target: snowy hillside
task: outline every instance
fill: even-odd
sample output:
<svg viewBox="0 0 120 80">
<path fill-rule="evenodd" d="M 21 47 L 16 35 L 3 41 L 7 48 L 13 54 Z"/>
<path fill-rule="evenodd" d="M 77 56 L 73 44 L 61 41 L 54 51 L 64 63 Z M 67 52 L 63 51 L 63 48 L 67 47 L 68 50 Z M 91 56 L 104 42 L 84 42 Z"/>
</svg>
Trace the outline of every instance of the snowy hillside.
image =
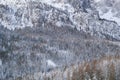
<svg viewBox="0 0 120 80">
<path fill-rule="evenodd" d="M 119 26 L 120 24 L 120 7 L 119 3 L 120 5 L 120 0 L 109 0 L 111 1 L 105 0 L 98 0 L 96 3 L 97 7 L 96 5 L 96 8 L 99 12 L 100 17 L 103 19 L 105 19 L 116 22 Z"/>
<path fill-rule="evenodd" d="M 120 5 L 119 7 L 120 0 L 0 0 L 0 80 L 120 80 L 120 13 Z"/>
</svg>

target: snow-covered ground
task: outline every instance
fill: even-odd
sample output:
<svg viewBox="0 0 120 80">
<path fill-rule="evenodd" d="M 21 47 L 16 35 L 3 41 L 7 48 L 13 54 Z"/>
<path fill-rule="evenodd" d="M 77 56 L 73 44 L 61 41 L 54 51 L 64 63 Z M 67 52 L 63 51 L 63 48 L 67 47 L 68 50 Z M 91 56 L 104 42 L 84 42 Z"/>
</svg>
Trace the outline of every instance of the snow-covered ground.
<svg viewBox="0 0 120 80">
<path fill-rule="evenodd" d="M 100 16 L 102 19 L 106 19 L 111 21 L 115 21 L 119 26 L 120 24 L 120 17 L 118 17 L 114 16 L 114 12 L 113 14 L 111 10 L 108 11 L 108 12 L 104 14 L 100 11 L 99 12 Z"/>
<path fill-rule="evenodd" d="M 26 6 L 25 5 L 25 3 L 28 1 L 24 0 L 0 0 L 0 4 L 7 5 L 8 5 L 15 8 L 16 7 Z"/>
<path fill-rule="evenodd" d="M 27 20 L 26 15 L 26 14 L 30 16 L 28 11 L 30 10 L 27 10 L 28 4 L 28 2 L 29 0 L 28 1 L 24 0 L 0 0 L 0 4 L 1 4 L 5 6 L 6 6 L 6 7 L 4 7 L 3 7 L 7 13 L 3 13 L 5 12 L 2 13 L 3 17 L 0 19 L 1 24 L 5 26 L 3 27 L 9 28 L 7 29 L 14 30 L 16 28 L 24 28 L 26 26 L 32 26 L 32 24 L 30 20 L 31 19 Z M 21 16 L 21 20 L 19 23 L 16 19 L 16 16 L 14 16 L 18 13 L 16 12 L 20 9 L 24 10 L 22 11 L 24 12 L 21 11 L 20 15 L 21 13 L 24 15 Z M 8 9 L 6 9 L 6 8 L 7 6 Z M 1 11 L 2 12 L 2 8 Z"/>
<path fill-rule="evenodd" d="M 0 66 L 2 66 L 2 60 L 0 58 Z"/>
<path fill-rule="evenodd" d="M 73 15 L 74 10 L 73 6 L 72 6 L 67 2 L 65 1 L 67 0 L 0 0 L 0 4 L 7 5 L 15 11 L 13 12 L 16 12 L 18 8 L 22 7 L 26 7 L 24 9 L 24 14 L 28 14 L 27 13 L 28 11 L 26 9 L 28 5 L 28 2 L 32 1 L 36 1 L 44 3 L 50 5 L 59 9 L 68 11 L 70 14 L 70 18 L 73 22 L 73 24 L 74 22 L 76 26 L 78 24 L 72 19 L 74 14 Z M 111 0 L 109 1 L 108 5 L 112 4 L 114 6 L 109 7 L 107 6 L 106 1 L 107 0 L 95 0 L 93 1 L 97 4 L 96 9 L 98 10 L 100 17 L 100 18 L 112 21 L 115 21 L 119 26 L 120 24 L 120 17 L 115 15 L 118 14 L 119 14 L 119 10 L 113 10 L 114 8 L 119 7 L 120 0 L 113 0 L 114 2 L 115 3 L 111 3 Z M 18 25 L 15 19 L 14 14 L 16 13 L 11 13 L 13 14 L 6 17 L 10 17 L 12 22 L 8 23 L 8 21 L 0 20 L 0 21 L 3 25 L 9 29 L 15 30 L 13 29 L 18 28 L 25 28 L 23 27 L 30 25 L 28 26 L 33 26 L 31 22 L 32 21 L 27 21 L 27 18 L 26 20 L 25 15 L 22 16 L 22 18 L 21 25 Z"/>
<path fill-rule="evenodd" d="M 73 12 L 74 10 L 74 8 L 69 4 L 65 2 L 67 0 L 0 0 L 0 4 L 5 4 L 3 5 L 7 4 L 8 5 L 15 6 L 19 7 L 24 5 L 24 7 L 26 3 L 32 1 L 40 2 L 48 4 L 53 6 L 57 8 L 59 8 L 63 10 L 68 10 L 69 12 Z"/>
<path fill-rule="evenodd" d="M 119 26 L 120 24 L 120 14 L 119 16 L 120 12 L 120 7 L 119 9 L 120 5 L 119 7 L 120 1 L 120 0 L 110 0 L 109 2 L 106 0 L 95 0 L 96 5 L 97 4 L 96 8 L 99 13 L 100 17 L 100 18 L 105 19 L 107 20 L 116 22 Z"/>
<path fill-rule="evenodd" d="M 0 0 L 0 4 L 7 5 L 9 5 L 7 6 L 13 10 L 14 11 L 10 14 L 8 11 L 7 15 L 6 13 L 4 17 L 6 18 L 10 18 L 10 20 L 9 21 L 5 19 L 0 19 L 0 21 L 4 27 L 6 27 L 11 30 L 14 30 L 16 28 L 23 28 L 27 26 L 28 26 L 32 27 L 33 25 L 31 21 L 28 7 L 31 5 L 27 4 L 32 1 L 35 1 L 44 3 L 50 5 L 54 7 L 65 11 L 65 10 L 69 12 L 69 13 L 73 13 L 74 12 L 74 8 L 69 4 L 67 3 L 63 0 Z M 19 24 L 16 20 L 16 16 L 15 15 L 17 11 L 20 7 L 22 9 L 23 7 L 22 17 L 21 21 Z M 26 15 L 26 13 L 29 17 L 29 20 Z"/>
<path fill-rule="evenodd" d="M 55 7 L 63 10 L 67 10 L 69 12 L 74 12 L 74 8 L 69 4 L 64 1 L 66 0 L 41 0 L 39 1 L 50 5 L 51 5 Z"/>
</svg>

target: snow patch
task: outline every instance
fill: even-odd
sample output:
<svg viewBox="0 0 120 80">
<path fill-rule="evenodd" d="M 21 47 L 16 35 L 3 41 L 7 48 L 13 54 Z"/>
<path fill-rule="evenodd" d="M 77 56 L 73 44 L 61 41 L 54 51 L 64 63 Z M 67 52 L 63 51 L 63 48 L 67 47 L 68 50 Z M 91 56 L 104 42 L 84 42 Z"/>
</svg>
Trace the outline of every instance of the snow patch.
<svg viewBox="0 0 120 80">
<path fill-rule="evenodd" d="M 25 3 L 28 1 L 24 0 L 0 0 L 0 4 L 7 5 L 8 5 L 15 8 L 18 7 L 25 6 Z"/>
<path fill-rule="evenodd" d="M 114 12 L 113 14 L 111 10 L 110 10 L 106 13 L 101 13 L 103 12 L 99 10 L 100 18 L 102 19 L 106 19 L 111 21 L 115 21 L 119 26 L 120 24 L 120 18 L 119 17 L 115 17 L 114 14 Z"/>
<path fill-rule="evenodd" d="M 60 27 L 64 24 L 60 21 L 57 21 L 56 24 L 59 28 Z"/>
<path fill-rule="evenodd" d="M 52 60 L 48 60 L 46 61 L 48 66 L 53 67 L 57 67 L 57 66 Z"/>
<path fill-rule="evenodd" d="M 102 0 L 95 0 L 93 1 L 97 3 L 101 1 Z"/>
<path fill-rule="evenodd" d="M 2 60 L 0 58 L 0 66 L 2 66 Z"/>
<path fill-rule="evenodd" d="M 119 5 L 120 1 L 120 0 L 109 0 L 111 1 L 105 0 L 95 0 L 93 1 L 97 4 L 95 4 L 96 8 L 99 13 L 101 19 L 106 19 L 107 20 L 116 22 L 119 26 L 120 24 L 120 14 L 119 16 L 120 12 L 119 10 L 120 10 L 119 6 L 120 7 Z"/>
</svg>

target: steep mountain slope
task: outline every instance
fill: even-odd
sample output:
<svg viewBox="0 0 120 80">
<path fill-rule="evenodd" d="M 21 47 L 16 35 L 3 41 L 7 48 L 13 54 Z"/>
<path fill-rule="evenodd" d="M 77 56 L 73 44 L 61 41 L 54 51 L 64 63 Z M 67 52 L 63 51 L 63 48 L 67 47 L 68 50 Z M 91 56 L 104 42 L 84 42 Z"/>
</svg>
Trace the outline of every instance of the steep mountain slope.
<svg viewBox="0 0 120 80">
<path fill-rule="evenodd" d="M 91 36 L 82 31 L 77 31 L 77 29 L 70 28 L 69 26 L 59 27 L 50 24 L 46 24 L 45 27 L 41 27 L 31 28 L 27 27 L 23 29 L 19 30 L 20 29 L 11 32 L 10 34 L 11 40 L 9 41 L 8 42 L 11 42 L 10 46 L 5 47 L 7 48 L 5 49 L 10 48 L 9 52 L 3 53 L 2 51 L 1 54 L 7 54 L 2 56 L 1 57 L 2 64 L 0 67 L 1 70 L 0 75 L 2 80 L 12 80 L 10 79 L 16 80 L 20 78 L 20 79 L 25 80 L 30 80 L 30 77 L 33 76 L 32 80 L 39 78 L 36 80 L 44 80 L 45 75 L 44 75 L 46 72 L 46 78 L 53 75 L 52 71 L 54 71 L 56 72 L 56 69 L 62 76 L 62 72 L 59 71 L 63 70 L 64 73 L 64 69 L 68 68 L 68 74 L 69 72 L 69 67 L 73 68 L 72 67 L 72 65 L 75 65 L 77 68 L 77 64 L 80 63 L 88 62 L 90 63 L 91 61 L 98 60 L 104 57 L 106 58 L 104 59 L 109 59 L 109 56 L 114 57 L 118 57 L 117 56 L 119 57 L 120 48 L 119 49 L 120 45 L 119 42 L 115 42 L 102 39 L 98 40 L 98 38 L 96 37 Z M 115 72 L 119 70 L 119 66 L 117 65 L 116 64 Z M 119 78 L 120 73 L 118 72 L 114 75 L 119 75 L 115 78 Z M 114 61 L 118 64 L 119 64 L 119 58 L 117 63 L 114 59 L 113 57 L 113 60 Z M 51 78 L 51 80 L 55 79 L 56 80 L 57 74 L 56 77 Z M 68 76 L 64 75 L 64 77 L 71 78 Z M 62 80 L 63 77 L 59 77 L 60 79 L 61 80 Z M 7 43 L 7 41 L 4 40 L 5 43 Z M 102 63 L 100 64 L 104 66 L 104 64 Z M 36 78 L 35 75 L 38 75 Z M 111 61 L 110 64 L 111 66 Z"/>
<path fill-rule="evenodd" d="M 119 43 L 120 37 L 119 16 L 113 16 L 115 14 L 119 13 L 119 8 L 117 9 L 118 6 L 116 5 L 119 0 L 109 0 L 111 1 L 105 0 L 0 0 L 0 80 L 78 80 L 84 80 L 88 79 L 95 80 L 119 80 L 120 78 L 119 55 L 120 57 L 120 41 Z M 113 9 L 114 14 L 110 15 L 108 11 Z M 115 5 L 112 8 L 111 5 Z M 106 17 L 107 14 L 110 17 Z M 107 10 L 108 12 L 103 12 Z"/>
<path fill-rule="evenodd" d="M 8 28 L 8 29 L 23 28 L 27 26 L 29 27 L 33 27 L 37 24 L 41 24 L 36 26 L 41 26 L 42 23 L 47 23 L 45 22 L 56 24 L 57 26 L 61 26 L 68 25 L 72 27 L 76 27 L 78 30 L 82 30 L 91 34 L 92 35 L 100 36 L 102 38 L 106 38 L 112 40 L 118 40 L 120 39 L 119 35 L 120 31 L 119 22 L 119 6 L 117 6 L 117 2 L 119 2 L 119 0 L 113 0 L 108 3 L 107 2 L 109 1 L 104 0 L 99 1 L 97 0 L 37 0 L 19 1 L 17 0 L 13 1 L 3 0 L 5 1 L 1 1 L 1 5 L 0 10 L 1 8 L 1 16 L 0 21 L 1 19 L 1 24 Z M 112 12 L 109 11 L 112 10 Z M 112 3 L 113 2 L 115 3 Z M 12 4 L 14 5 L 11 5 Z M 105 12 L 106 11 L 108 12 Z"/>
</svg>

